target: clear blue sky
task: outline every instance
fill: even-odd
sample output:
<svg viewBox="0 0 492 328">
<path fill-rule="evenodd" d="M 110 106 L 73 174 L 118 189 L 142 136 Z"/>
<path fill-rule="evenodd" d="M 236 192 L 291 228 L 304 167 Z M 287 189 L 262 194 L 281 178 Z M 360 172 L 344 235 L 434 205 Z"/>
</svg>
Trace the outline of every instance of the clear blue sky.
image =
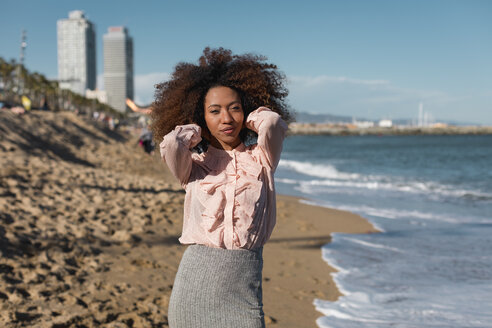
<svg viewBox="0 0 492 328">
<path fill-rule="evenodd" d="M 28 69 L 42 73 L 51 78 L 57 78 L 56 20 L 67 17 L 70 10 L 83 10 L 91 21 L 96 24 L 98 73 L 102 83 L 102 36 L 109 26 L 126 25 L 134 39 L 136 102 L 149 103 L 153 95 L 153 84 L 165 80 L 178 61 L 196 61 L 205 46 L 230 48 L 237 53 L 253 52 L 265 55 L 289 77 L 289 101 L 296 110 L 317 113 L 341 114 L 372 119 L 387 118 L 416 118 L 419 104 L 437 120 L 453 120 L 492 125 L 492 1 L 415 0 L 411 1 L 316 1 L 312 0 L 292 1 L 212 1 L 106 1 L 3 0 L 1 5 L 0 34 L 0 56 L 6 59 L 18 58 L 21 29 L 27 29 L 28 43 L 25 63 Z"/>
</svg>

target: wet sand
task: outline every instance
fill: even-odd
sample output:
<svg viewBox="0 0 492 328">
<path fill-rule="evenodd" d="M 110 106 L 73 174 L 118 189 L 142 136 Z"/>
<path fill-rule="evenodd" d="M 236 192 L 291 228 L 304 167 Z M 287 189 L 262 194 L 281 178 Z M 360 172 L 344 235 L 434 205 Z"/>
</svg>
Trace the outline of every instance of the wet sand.
<svg viewBox="0 0 492 328">
<path fill-rule="evenodd" d="M 157 156 L 147 156 L 137 144 L 137 137 L 130 132 L 115 132 L 70 113 L 35 112 L 22 116 L 0 111 L 0 252 L 0 327 L 81 327 L 167 327 L 167 307 L 175 274 L 185 247 L 176 242 L 181 230 L 184 193 Z M 365 219 L 351 213 L 301 204 L 297 198 L 278 195 L 278 213 L 276 230 L 264 250 L 263 292 L 267 327 L 316 327 L 315 321 L 321 314 L 316 312 L 312 303 L 315 298 L 335 300 L 340 294 L 329 275 L 334 270 L 322 260 L 320 247 L 330 241 L 330 232 L 366 233 L 375 230 Z"/>
</svg>

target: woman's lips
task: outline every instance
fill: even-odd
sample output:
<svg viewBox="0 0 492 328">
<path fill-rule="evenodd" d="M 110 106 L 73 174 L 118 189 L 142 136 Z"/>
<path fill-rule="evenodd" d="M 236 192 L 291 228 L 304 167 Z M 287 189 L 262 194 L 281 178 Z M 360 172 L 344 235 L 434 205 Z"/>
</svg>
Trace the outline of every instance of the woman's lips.
<svg viewBox="0 0 492 328">
<path fill-rule="evenodd" d="M 223 129 L 222 132 L 226 134 L 232 134 L 234 132 L 234 128 L 230 127 L 232 128 Z"/>
</svg>

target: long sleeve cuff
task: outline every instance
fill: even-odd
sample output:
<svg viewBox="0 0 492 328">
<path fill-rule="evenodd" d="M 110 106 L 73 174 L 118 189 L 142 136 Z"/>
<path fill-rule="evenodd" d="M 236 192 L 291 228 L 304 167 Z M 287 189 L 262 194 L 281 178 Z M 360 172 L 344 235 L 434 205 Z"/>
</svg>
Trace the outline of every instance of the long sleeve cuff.
<svg viewBox="0 0 492 328">
<path fill-rule="evenodd" d="M 201 127 L 196 124 L 189 124 L 185 125 L 180 125 L 176 126 L 174 130 L 169 133 L 165 136 L 160 144 L 160 148 L 161 156 L 163 157 L 170 144 L 177 142 L 179 146 L 188 150 L 194 147 L 200 143 L 202 139 L 201 136 Z"/>
</svg>

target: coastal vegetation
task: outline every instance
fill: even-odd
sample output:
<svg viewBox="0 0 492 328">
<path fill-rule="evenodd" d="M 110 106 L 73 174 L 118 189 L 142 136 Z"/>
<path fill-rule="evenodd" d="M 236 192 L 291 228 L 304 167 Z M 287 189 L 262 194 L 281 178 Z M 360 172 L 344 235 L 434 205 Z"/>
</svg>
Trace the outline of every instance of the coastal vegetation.
<svg viewBox="0 0 492 328">
<path fill-rule="evenodd" d="M 49 109 L 54 111 L 67 110 L 77 111 L 81 114 L 89 114 L 96 111 L 119 117 L 124 115 L 106 104 L 101 103 L 96 99 L 90 99 L 66 89 L 61 89 L 57 80 L 50 80 L 43 75 L 37 72 L 29 72 L 24 66 L 12 59 L 8 61 L 0 57 L 0 101 L 5 103 L 12 107 L 22 103 L 22 95 L 30 99 L 33 108 L 40 108 Z"/>
</svg>

